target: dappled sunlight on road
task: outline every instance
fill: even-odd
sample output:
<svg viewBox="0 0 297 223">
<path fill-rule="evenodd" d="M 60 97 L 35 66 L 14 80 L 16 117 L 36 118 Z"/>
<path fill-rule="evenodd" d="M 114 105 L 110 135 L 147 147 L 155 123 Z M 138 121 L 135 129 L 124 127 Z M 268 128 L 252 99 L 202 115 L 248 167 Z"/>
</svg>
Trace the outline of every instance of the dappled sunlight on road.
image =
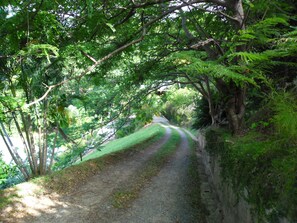
<svg viewBox="0 0 297 223">
<path fill-rule="evenodd" d="M 46 190 L 41 186 L 38 185 L 31 182 L 27 182 L 18 185 L 11 190 L 12 198 L 13 203 L 9 205 L 0 213 L 1 219 L 5 222 L 21 222 L 25 219 L 29 219 L 32 217 L 34 218 L 45 214 L 52 215 L 57 215 L 57 216 L 61 214 L 66 215 L 71 206 L 76 206 L 76 208 L 84 208 L 77 205 L 75 205 L 61 199 L 61 196 L 56 193 L 51 193 Z"/>
</svg>

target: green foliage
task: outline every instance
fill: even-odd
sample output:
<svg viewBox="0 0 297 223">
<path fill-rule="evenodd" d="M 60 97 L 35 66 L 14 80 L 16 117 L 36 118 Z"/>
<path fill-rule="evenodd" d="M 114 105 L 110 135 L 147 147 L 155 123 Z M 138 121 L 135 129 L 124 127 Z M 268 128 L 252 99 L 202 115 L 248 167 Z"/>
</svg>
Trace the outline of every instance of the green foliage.
<svg viewBox="0 0 297 223">
<path fill-rule="evenodd" d="M 78 158 L 85 152 L 86 147 L 84 146 L 76 146 L 78 145 L 71 146 L 66 144 L 66 146 L 64 143 L 63 147 L 69 146 L 68 147 L 62 154 L 56 156 L 55 161 L 56 159 L 56 162 L 53 167 L 52 169 L 55 171 L 63 169 L 70 166 L 74 163 L 75 163 Z"/>
<path fill-rule="evenodd" d="M 296 27 L 290 26 L 289 22 L 289 18 L 283 15 L 282 17 L 272 16 L 274 17 L 269 17 L 259 22 L 249 26 L 247 29 L 240 31 L 239 35 L 234 36 L 234 40 L 239 41 L 235 46 L 245 44 L 248 46 L 254 46 L 241 52 L 236 51 L 235 53 L 236 49 L 231 50 L 232 53 L 228 54 L 229 61 L 231 61 L 235 58 L 240 58 L 247 68 L 251 70 L 266 71 L 271 66 L 275 66 L 280 59 L 285 57 L 296 56 L 296 40 L 295 35 Z M 289 62 L 290 60 L 286 61 L 281 61 L 289 66 L 296 66 L 296 63 Z"/>
<path fill-rule="evenodd" d="M 6 164 L 2 159 L 2 155 L 0 152 L 0 188 L 2 184 L 6 182 L 4 181 L 6 181 L 8 177 L 8 173 L 10 169 L 9 165 Z"/>
<path fill-rule="evenodd" d="M 25 50 L 21 50 L 18 55 L 19 56 L 27 56 L 25 57 L 33 56 L 37 58 L 41 58 L 46 57 L 48 62 L 50 63 L 50 59 L 53 58 L 57 58 L 59 55 L 58 48 L 52 45 L 48 44 L 30 44 Z"/>
<path fill-rule="evenodd" d="M 6 116 L 4 115 L 4 111 L 8 109 L 10 110 L 14 110 L 18 108 L 24 104 L 24 99 L 20 98 L 16 98 L 11 96 L 4 96 L 0 95 L 0 119 L 1 121 L 5 120 Z"/>
<path fill-rule="evenodd" d="M 193 111 L 195 100 L 197 96 L 197 93 L 191 89 L 186 87 L 184 88 L 176 88 L 174 87 L 170 89 L 170 90 L 166 92 L 166 100 L 163 106 L 163 110 L 162 113 L 170 122 L 183 126 L 188 126 L 192 124 L 194 114 Z"/>
<path fill-rule="evenodd" d="M 260 127 L 261 128 L 265 128 L 269 126 L 271 124 L 269 122 L 263 121 L 258 121 L 260 122 L 256 122 L 252 123 L 251 128 L 251 129 L 255 129 Z"/>
<path fill-rule="evenodd" d="M 239 32 L 239 35 L 234 35 L 233 40 L 237 42 L 237 46 L 243 43 L 249 44 L 253 44 L 256 46 L 262 45 L 268 46 L 272 44 L 275 39 L 273 38 L 277 38 L 280 37 L 283 28 L 288 26 L 288 19 L 283 17 L 279 17 L 273 16 L 275 17 L 269 17 L 252 25 L 248 26 L 248 28 Z"/>
<path fill-rule="evenodd" d="M 248 65 L 249 63 L 254 62 L 266 62 L 268 59 L 267 55 L 259 54 L 260 53 L 244 52 L 238 52 L 229 55 L 229 59 L 232 60 L 237 57 L 238 57 L 244 62 Z"/>
</svg>

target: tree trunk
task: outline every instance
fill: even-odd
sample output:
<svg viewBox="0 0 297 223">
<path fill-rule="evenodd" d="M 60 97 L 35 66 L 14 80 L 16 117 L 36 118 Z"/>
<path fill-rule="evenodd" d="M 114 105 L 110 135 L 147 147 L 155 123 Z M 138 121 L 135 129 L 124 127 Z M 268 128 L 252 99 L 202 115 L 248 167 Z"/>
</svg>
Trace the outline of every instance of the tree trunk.
<svg viewBox="0 0 297 223">
<path fill-rule="evenodd" d="M 53 164 L 54 162 L 54 157 L 57 141 L 58 134 L 58 130 L 59 129 L 55 128 L 55 136 L 52 150 L 51 152 L 50 163 L 48 167 L 48 172 L 50 172 Z"/>
<path fill-rule="evenodd" d="M 242 131 L 244 121 L 245 107 L 246 91 L 246 87 L 235 84 L 232 80 L 228 83 L 224 82 L 224 86 L 221 90 L 226 94 L 222 94 L 226 97 L 226 112 L 229 123 L 230 128 L 233 134 L 236 135 L 240 134 Z M 235 0 L 231 1 L 227 4 L 227 8 L 231 9 L 234 13 L 233 19 L 234 23 L 234 28 L 238 31 L 245 29 L 245 15 L 243 7 L 242 0 Z M 245 44 L 237 46 L 236 51 L 244 51 L 246 47 Z M 235 58 L 233 63 L 238 64 L 241 58 Z M 238 75 L 244 75 L 243 73 Z"/>
<path fill-rule="evenodd" d="M 244 122 L 245 106 L 245 88 L 236 86 L 237 87 L 234 87 L 231 92 L 230 97 L 226 103 L 226 111 L 229 124 L 231 130 L 234 135 L 238 135 L 241 134 L 243 127 Z"/>
<path fill-rule="evenodd" d="M 48 129 L 47 120 L 47 116 L 48 104 L 46 99 L 44 102 L 44 106 L 43 123 L 43 127 L 42 138 L 43 142 L 42 143 L 42 147 L 40 148 L 42 151 L 42 156 L 41 158 L 43 166 L 42 164 L 41 169 L 41 175 L 42 175 L 46 174 L 47 168 L 47 161 L 48 153 L 47 155 L 48 149 L 47 141 L 48 133 L 47 127 Z"/>
</svg>

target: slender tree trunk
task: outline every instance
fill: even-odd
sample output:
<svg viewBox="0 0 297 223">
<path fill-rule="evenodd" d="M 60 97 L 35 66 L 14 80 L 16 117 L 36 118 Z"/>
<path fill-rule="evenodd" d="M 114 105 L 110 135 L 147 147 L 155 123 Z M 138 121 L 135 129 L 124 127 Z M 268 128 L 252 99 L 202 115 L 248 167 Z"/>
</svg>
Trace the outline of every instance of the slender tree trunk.
<svg viewBox="0 0 297 223">
<path fill-rule="evenodd" d="M 76 145 L 76 143 L 73 139 L 69 138 L 62 128 L 58 126 L 59 127 L 57 127 L 59 132 L 62 137 L 66 142 L 70 142 Z"/>
<path fill-rule="evenodd" d="M 207 97 L 209 108 L 209 113 L 211 117 L 212 121 L 212 125 L 216 125 L 217 123 L 216 116 L 217 116 L 216 112 L 214 108 L 214 105 L 210 86 L 208 77 L 206 77 L 205 80 L 207 89 L 208 97 Z"/>
<path fill-rule="evenodd" d="M 38 159 L 37 152 L 35 146 L 34 132 L 33 129 L 32 119 L 30 115 L 27 116 L 28 124 L 28 128 L 27 132 L 31 145 L 30 144 L 31 156 L 34 163 L 35 169 L 34 171 L 35 175 L 38 175 L 39 168 L 38 167 Z"/>
<path fill-rule="evenodd" d="M 2 122 L 0 122 L 1 128 L 0 133 L 7 148 L 8 148 L 9 152 L 12 157 L 12 158 L 19 169 L 23 175 L 25 180 L 27 181 L 30 177 L 30 175 L 27 169 L 25 168 L 21 159 L 12 142 L 9 136 L 6 131 L 4 126 Z"/>
<path fill-rule="evenodd" d="M 12 114 L 18 131 L 20 135 L 26 150 L 28 159 L 29 161 L 31 171 L 33 175 L 37 175 L 37 165 L 36 152 L 35 152 L 33 136 L 32 132 L 31 119 L 30 115 L 25 115 L 21 109 L 20 111 L 20 115 L 23 125 L 25 136 L 24 138 L 24 136 L 15 114 L 14 113 Z M 10 79 L 9 78 L 10 85 L 10 89 L 13 96 L 16 97 L 16 92 L 15 87 L 12 80 Z M 30 97 L 29 96 L 29 92 L 28 87 L 26 83 L 28 82 L 24 81 L 23 80 L 24 87 L 24 91 L 28 102 Z M 25 72 L 23 72 L 24 76 L 21 77 L 25 77 Z"/>
<path fill-rule="evenodd" d="M 58 130 L 59 129 L 55 128 L 55 136 L 52 150 L 51 152 L 50 163 L 48 167 L 48 172 L 50 172 L 54 161 L 54 157 L 56 146 L 58 134 Z"/>
<path fill-rule="evenodd" d="M 26 152 L 28 159 L 30 167 L 32 171 L 33 172 L 35 168 L 34 169 L 34 164 L 32 160 L 32 158 L 30 154 L 30 150 L 27 144 L 22 132 L 16 116 L 14 112 L 12 113 L 13 119 L 14 121 L 18 132 L 24 146 L 24 148 Z"/>
<path fill-rule="evenodd" d="M 43 127 L 42 138 L 43 142 L 42 143 L 42 147 L 39 149 L 42 150 L 42 155 L 41 159 L 42 161 L 41 172 L 42 176 L 44 174 L 46 174 L 47 164 L 47 149 L 48 151 L 47 144 L 47 136 L 48 132 L 47 127 L 47 108 L 48 108 L 47 104 L 47 100 L 44 100 L 44 105 L 43 122 Z"/>
<path fill-rule="evenodd" d="M 29 150 L 29 155 L 31 158 L 33 164 L 33 168 L 32 171 L 33 175 L 37 175 L 38 171 L 37 158 L 35 149 L 34 144 L 33 135 L 31 129 L 32 129 L 31 124 L 31 118 L 28 114 L 27 117 L 21 110 L 20 113 L 24 129 L 24 131 L 25 135 Z"/>
</svg>

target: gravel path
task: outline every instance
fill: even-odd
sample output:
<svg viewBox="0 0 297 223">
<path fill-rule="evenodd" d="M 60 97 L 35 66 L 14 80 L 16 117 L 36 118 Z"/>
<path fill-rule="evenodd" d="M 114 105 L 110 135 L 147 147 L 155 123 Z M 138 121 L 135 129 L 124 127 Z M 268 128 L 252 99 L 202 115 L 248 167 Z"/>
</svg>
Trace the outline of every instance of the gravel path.
<svg viewBox="0 0 297 223">
<path fill-rule="evenodd" d="M 187 192 L 187 184 L 185 184 L 188 170 L 190 152 L 187 138 L 184 132 L 178 130 L 182 140 L 180 145 L 175 155 L 165 166 L 160 172 L 159 175 L 153 178 L 151 183 L 148 187 L 144 189 L 140 196 L 127 211 L 114 222 L 121 223 L 125 222 L 154 223 L 164 223 L 180 222 L 185 223 L 193 223 L 197 222 L 197 215 L 195 210 L 193 210 L 189 203 L 189 195 Z"/>
</svg>

